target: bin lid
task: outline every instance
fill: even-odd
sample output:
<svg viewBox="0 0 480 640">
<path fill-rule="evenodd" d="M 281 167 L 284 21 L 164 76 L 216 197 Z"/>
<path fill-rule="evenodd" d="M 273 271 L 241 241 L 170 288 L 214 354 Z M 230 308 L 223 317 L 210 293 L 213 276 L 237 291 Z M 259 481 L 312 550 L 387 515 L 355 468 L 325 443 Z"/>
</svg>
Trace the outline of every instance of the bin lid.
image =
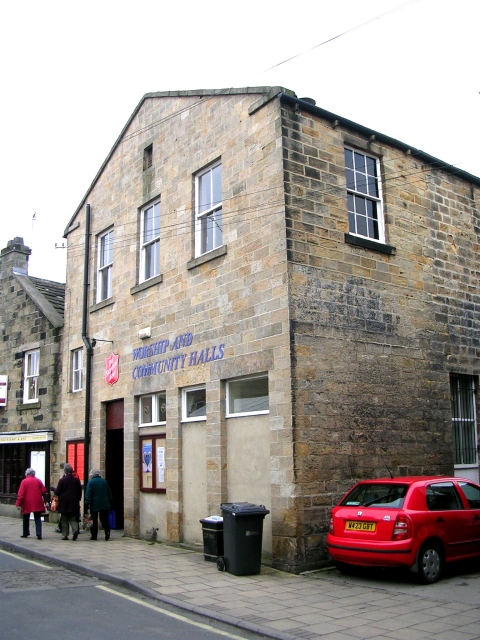
<svg viewBox="0 0 480 640">
<path fill-rule="evenodd" d="M 230 513 L 234 516 L 266 515 L 271 512 L 267 509 L 266 509 L 264 505 L 257 505 L 252 503 L 246 502 L 238 502 L 234 503 L 222 503 L 221 506 L 222 511 Z"/>
<path fill-rule="evenodd" d="M 223 522 L 223 516 L 211 515 L 199 521 L 202 522 Z"/>
</svg>

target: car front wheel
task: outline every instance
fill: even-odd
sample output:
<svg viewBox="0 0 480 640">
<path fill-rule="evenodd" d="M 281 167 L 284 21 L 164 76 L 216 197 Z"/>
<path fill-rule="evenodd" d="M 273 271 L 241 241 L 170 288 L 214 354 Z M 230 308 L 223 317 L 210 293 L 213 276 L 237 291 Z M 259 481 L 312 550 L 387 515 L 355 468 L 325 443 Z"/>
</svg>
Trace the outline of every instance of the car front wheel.
<svg viewBox="0 0 480 640">
<path fill-rule="evenodd" d="M 422 546 L 419 553 L 418 568 L 418 576 L 420 581 L 425 584 L 433 584 L 439 580 L 443 567 L 443 556 L 440 547 L 434 543 L 427 543 Z"/>
</svg>

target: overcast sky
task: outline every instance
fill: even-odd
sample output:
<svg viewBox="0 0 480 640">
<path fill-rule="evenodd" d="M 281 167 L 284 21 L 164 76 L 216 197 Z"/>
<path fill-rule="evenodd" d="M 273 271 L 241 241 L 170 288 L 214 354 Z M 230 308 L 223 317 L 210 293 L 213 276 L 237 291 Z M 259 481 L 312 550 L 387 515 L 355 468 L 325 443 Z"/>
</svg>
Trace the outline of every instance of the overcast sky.
<svg viewBox="0 0 480 640">
<path fill-rule="evenodd" d="M 300 97 L 313 97 L 319 106 L 406 143 L 480 177 L 479 0 L 304 0 L 300 3 L 275 0 L 214 0 L 171 2 L 160 0 L 110 1 L 4 0 L 0 5 L 1 100 L 0 109 L 2 128 L 0 167 L 1 193 L 0 249 L 18 235 L 34 250 L 29 265 L 29 275 L 61 281 L 65 278 L 65 250 L 54 248 L 62 243 L 64 229 L 133 110 L 145 93 L 157 91 L 276 85 L 291 89 Z"/>
</svg>

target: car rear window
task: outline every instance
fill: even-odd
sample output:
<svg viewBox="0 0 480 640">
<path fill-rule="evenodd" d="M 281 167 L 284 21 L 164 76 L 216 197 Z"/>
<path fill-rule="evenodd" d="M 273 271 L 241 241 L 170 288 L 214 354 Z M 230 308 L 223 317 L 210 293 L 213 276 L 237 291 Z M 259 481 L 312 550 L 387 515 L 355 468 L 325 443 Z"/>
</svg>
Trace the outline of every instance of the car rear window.
<svg viewBox="0 0 480 640">
<path fill-rule="evenodd" d="M 387 508 L 401 508 L 408 490 L 408 485 L 402 484 L 396 484 L 362 483 L 354 488 L 340 503 L 341 506 L 355 506 Z"/>
</svg>

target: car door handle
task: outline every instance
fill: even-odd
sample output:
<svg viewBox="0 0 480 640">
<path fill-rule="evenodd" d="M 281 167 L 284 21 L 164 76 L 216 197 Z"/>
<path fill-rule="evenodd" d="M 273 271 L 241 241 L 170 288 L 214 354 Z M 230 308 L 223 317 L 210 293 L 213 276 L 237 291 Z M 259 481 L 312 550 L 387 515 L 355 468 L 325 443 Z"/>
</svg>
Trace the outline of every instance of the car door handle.
<svg viewBox="0 0 480 640">
<path fill-rule="evenodd" d="M 436 521 L 437 522 L 444 522 L 444 519 L 442 517 L 438 517 Z"/>
</svg>

